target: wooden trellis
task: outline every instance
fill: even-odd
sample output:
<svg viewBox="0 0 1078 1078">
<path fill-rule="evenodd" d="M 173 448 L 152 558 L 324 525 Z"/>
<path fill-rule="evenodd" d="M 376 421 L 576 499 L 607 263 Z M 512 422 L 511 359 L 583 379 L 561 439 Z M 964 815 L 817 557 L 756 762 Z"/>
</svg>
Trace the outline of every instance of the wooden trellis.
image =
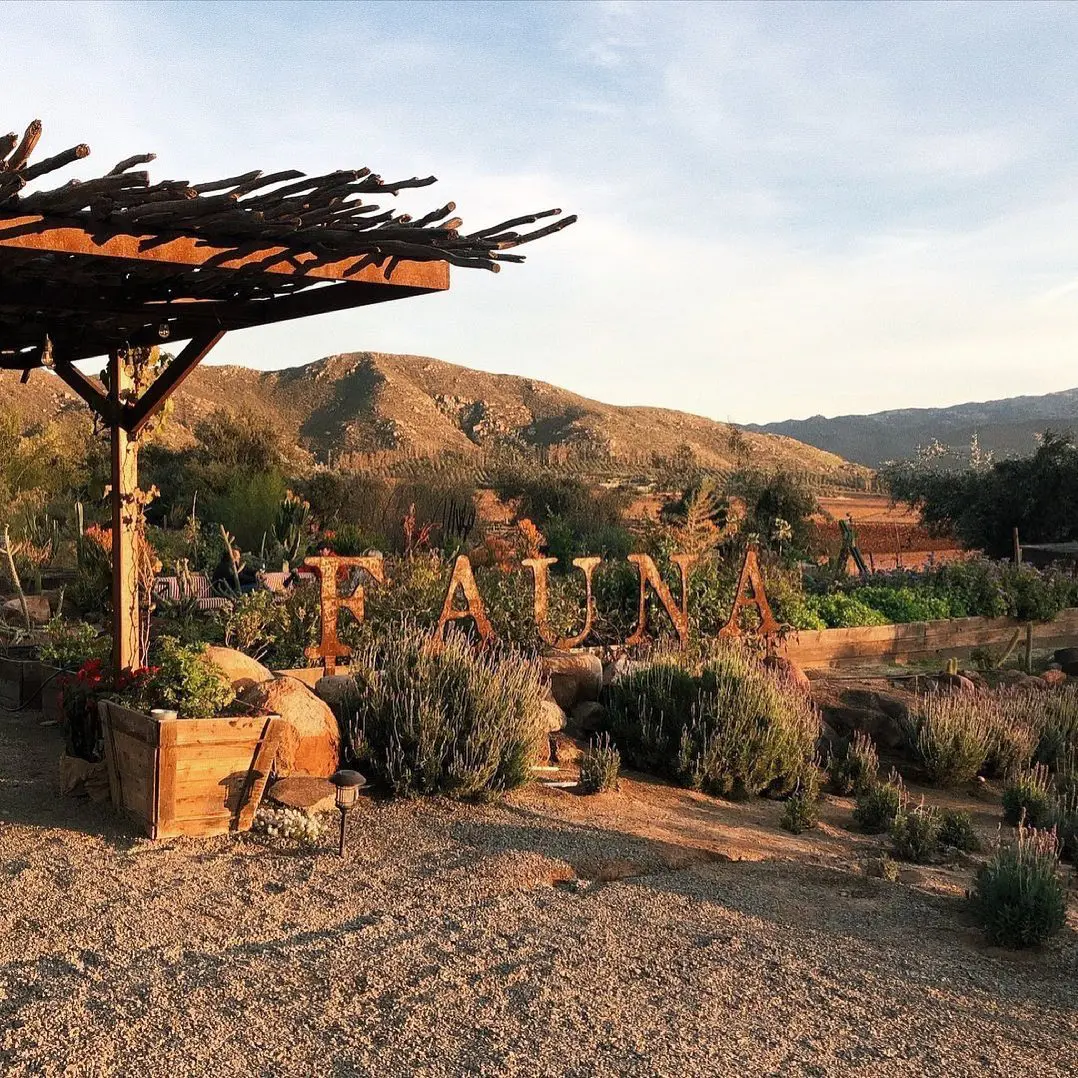
<svg viewBox="0 0 1078 1078">
<path fill-rule="evenodd" d="M 434 177 L 386 181 L 364 167 L 310 178 L 295 170 L 268 174 L 256 171 L 212 182 L 152 181 L 141 167 L 154 159 L 143 153 L 123 160 L 105 175 L 47 190 L 33 188 L 34 182 L 89 155 L 85 144 L 30 163 L 42 133 L 37 120 L 21 135 L 0 136 L 0 368 L 22 371 L 24 382 L 37 368 L 49 368 L 85 400 L 110 431 L 112 466 L 113 600 L 114 662 L 121 671 L 137 665 L 139 632 L 135 542 L 138 434 L 227 331 L 447 290 L 450 265 L 498 271 L 502 261 L 524 261 L 512 249 L 574 223 L 558 209 L 526 215 L 466 234 L 452 201 L 416 219 L 368 201 L 371 195 L 390 195 L 435 183 Z M 130 350 L 173 341 L 189 342 L 148 387 L 134 388 L 125 358 Z M 107 377 L 102 381 L 87 377 L 73 363 L 107 355 Z M 527 233 L 519 230 L 546 218 L 552 221 Z"/>
</svg>

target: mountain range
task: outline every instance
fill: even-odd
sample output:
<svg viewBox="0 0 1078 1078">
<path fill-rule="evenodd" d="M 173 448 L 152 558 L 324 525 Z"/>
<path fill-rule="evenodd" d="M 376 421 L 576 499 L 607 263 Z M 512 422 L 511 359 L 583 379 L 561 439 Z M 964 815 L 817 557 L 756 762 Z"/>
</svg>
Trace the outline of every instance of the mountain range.
<svg viewBox="0 0 1078 1078">
<path fill-rule="evenodd" d="M 873 469 L 886 461 L 912 457 L 920 446 L 936 441 L 966 452 L 975 435 L 980 451 L 990 451 L 998 457 L 1030 454 L 1037 446 L 1036 436 L 1048 429 L 1060 431 L 1078 428 L 1078 388 L 1037 396 L 1025 396 L 939 408 L 913 408 L 886 411 L 870 414 L 829 417 L 820 416 L 749 426 L 747 430 L 790 437 Z"/>
<path fill-rule="evenodd" d="M 340 460 L 343 454 L 476 455 L 503 446 L 528 446 L 645 465 L 656 457 L 671 458 L 689 447 L 699 464 L 725 470 L 746 466 L 799 472 L 842 482 L 868 475 L 867 470 L 782 434 L 762 433 L 671 409 L 606 405 L 532 378 L 483 372 L 425 357 L 363 352 L 332 356 L 294 368 L 266 372 L 240 366 L 199 366 L 176 393 L 173 413 L 157 437 L 176 447 L 192 443 L 196 426 L 219 408 L 249 414 L 277 432 L 299 454 L 316 461 Z M 44 420 L 75 421 L 86 414 L 85 406 L 54 374 L 41 370 L 20 386 L 16 373 L 0 372 L 0 411 L 17 414 L 25 428 Z"/>
</svg>

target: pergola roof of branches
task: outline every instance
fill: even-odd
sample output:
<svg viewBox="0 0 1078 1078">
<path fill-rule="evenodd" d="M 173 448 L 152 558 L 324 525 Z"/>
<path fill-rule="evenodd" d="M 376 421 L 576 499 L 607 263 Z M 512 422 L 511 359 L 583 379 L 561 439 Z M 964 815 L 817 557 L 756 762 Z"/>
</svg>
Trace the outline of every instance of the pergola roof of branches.
<svg viewBox="0 0 1078 1078">
<path fill-rule="evenodd" d="M 143 168 L 155 155 L 139 153 L 120 162 L 103 176 L 46 188 L 37 182 L 89 155 L 86 144 L 34 159 L 42 124 L 34 120 L 22 135 L 0 135 L 0 368 L 29 371 L 39 366 L 69 367 L 71 362 L 125 347 L 155 345 L 170 340 L 215 341 L 225 331 L 447 289 L 449 265 L 498 271 L 501 262 L 524 261 L 513 249 L 572 224 L 575 218 L 550 209 L 466 233 L 451 201 L 417 218 L 383 206 L 384 197 L 435 183 L 435 177 L 384 180 L 366 167 L 309 177 L 298 171 L 248 173 L 210 182 L 153 181 Z"/>
</svg>

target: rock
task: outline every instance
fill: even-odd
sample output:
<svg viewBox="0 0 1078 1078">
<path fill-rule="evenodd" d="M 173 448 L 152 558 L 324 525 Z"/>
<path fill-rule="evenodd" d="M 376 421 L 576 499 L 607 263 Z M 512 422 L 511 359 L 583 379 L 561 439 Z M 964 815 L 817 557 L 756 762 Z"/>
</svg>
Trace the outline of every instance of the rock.
<svg viewBox="0 0 1078 1078">
<path fill-rule="evenodd" d="M 270 786 L 265 795 L 268 799 L 279 805 L 300 810 L 312 815 L 333 810 L 335 806 L 336 789 L 327 779 L 301 776 L 294 776 L 279 779 Z"/>
<path fill-rule="evenodd" d="M 65 753 L 60 759 L 60 790 L 63 795 L 76 796 L 88 796 L 93 802 L 102 802 L 110 798 L 110 789 L 106 761 L 91 762 Z"/>
<path fill-rule="evenodd" d="M 622 653 L 617 655 L 603 665 L 602 683 L 603 687 L 608 687 L 616 680 L 630 672 L 633 664 L 626 654 Z"/>
<path fill-rule="evenodd" d="M 1067 674 L 1078 675 L 1078 648 L 1069 647 L 1057 649 L 1053 654 L 1053 658 L 1059 665 L 1062 670 Z"/>
<path fill-rule="evenodd" d="M 204 650 L 205 657 L 223 674 L 238 695 L 264 682 L 272 680 L 274 676 L 270 670 L 258 661 L 235 649 L 208 644 Z"/>
<path fill-rule="evenodd" d="M 565 712 L 555 700 L 542 700 L 541 705 L 545 728 L 549 734 L 563 730 L 566 724 L 567 717 Z"/>
<path fill-rule="evenodd" d="M 603 664 L 597 656 L 587 653 L 564 653 L 546 656 L 542 660 L 544 669 L 549 679 L 553 697 L 564 711 L 569 712 L 576 703 L 585 700 L 598 700 L 603 684 Z"/>
<path fill-rule="evenodd" d="M 902 699 L 886 693 L 860 689 L 847 689 L 842 694 L 840 704 L 824 705 L 822 709 L 822 717 L 834 731 L 843 737 L 848 737 L 854 732 L 860 730 L 869 735 L 880 749 L 894 751 L 906 747 L 909 708 Z"/>
<path fill-rule="evenodd" d="M 1041 680 L 1050 686 L 1057 686 L 1065 683 L 1068 679 L 1068 675 L 1061 669 L 1048 669 L 1041 676 Z"/>
<path fill-rule="evenodd" d="M 339 763 L 341 740 L 338 722 L 329 706 L 303 683 L 291 677 L 281 676 L 248 689 L 240 695 L 242 701 L 261 711 L 280 715 L 288 725 L 278 749 L 275 767 L 278 776 L 306 775 L 327 778 L 336 771 Z"/>
<path fill-rule="evenodd" d="M 563 733 L 557 732 L 552 735 L 550 739 L 551 748 L 550 759 L 562 767 L 575 764 L 583 754 L 580 746 L 574 739 Z"/>
<path fill-rule="evenodd" d="M 314 689 L 316 695 L 330 706 L 338 716 L 351 707 L 358 699 L 361 690 L 354 677 L 347 675 L 322 676 L 315 684 Z"/>
<path fill-rule="evenodd" d="M 977 688 L 972 681 L 963 675 L 944 673 L 934 678 L 936 692 L 955 694 L 974 694 Z"/>
<path fill-rule="evenodd" d="M 788 658 L 776 655 L 771 655 L 764 659 L 764 666 L 770 670 L 780 681 L 784 681 L 795 688 L 808 692 L 811 688 L 811 681 L 799 665 Z"/>
<path fill-rule="evenodd" d="M 25 597 L 27 612 L 32 624 L 43 625 L 51 619 L 51 608 L 48 598 L 42 595 L 29 595 Z M 24 619 L 21 601 L 17 597 L 4 602 L 0 612 L 6 622 L 24 623 Z"/>
<path fill-rule="evenodd" d="M 605 715 L 605 709 L 597 701 L 585 700 L 575 705 L 571 712 L 572 724 L 575 728 L 584 733 L 591 733 L 599 728 Z"/>
</svg>

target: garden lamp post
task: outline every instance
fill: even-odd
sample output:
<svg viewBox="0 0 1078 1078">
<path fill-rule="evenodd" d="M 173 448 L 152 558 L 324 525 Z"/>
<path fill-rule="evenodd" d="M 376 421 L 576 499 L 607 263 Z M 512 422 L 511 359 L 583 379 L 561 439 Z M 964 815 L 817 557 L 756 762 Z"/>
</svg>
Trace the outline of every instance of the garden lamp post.
<svg viewBox="0 0 1078 1078">
<path fill-rule="evenodd" d="M 341 858 L 344 854 L 346 830 L 346 818 L 348 813 L 357 801 L 359 790 L 366 785 L 366 780 L 362 774 L 354 770 L 343 769 L 338 771 L 331 776 L 330 782 L 336 787 L 335 802 L 340 814 L 340 832 L 338 853 Z"/>
</svg>

